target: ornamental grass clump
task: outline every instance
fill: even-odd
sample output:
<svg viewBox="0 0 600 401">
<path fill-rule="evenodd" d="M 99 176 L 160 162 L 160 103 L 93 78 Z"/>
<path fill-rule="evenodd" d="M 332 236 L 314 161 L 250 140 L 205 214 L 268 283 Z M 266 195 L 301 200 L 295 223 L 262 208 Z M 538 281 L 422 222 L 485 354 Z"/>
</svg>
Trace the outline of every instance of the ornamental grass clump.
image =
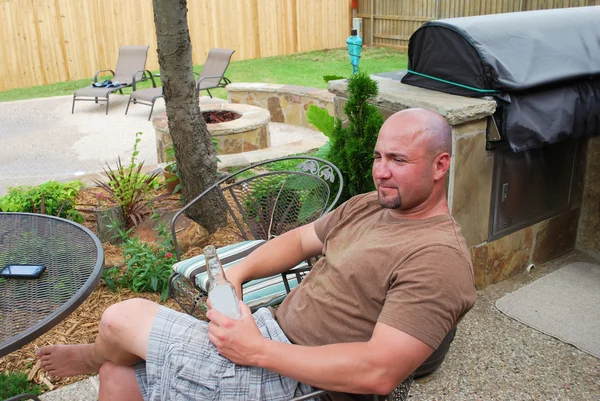
<svg viewBox="0 0 600 401">
<path fill-rule="evenodd" d="M 95 183 L 107 192 L 110 198 L 106 198 L 108 204 L 118 205 L 122 210 L 128 227 L 137 226 L 143 218 L 151 213 L 150 203 L 159 198 L 151 196 L 152 191 L 159 186 L 157 178 L 159 172 L 154 172 L 147 174 L 142 172 L 144 162 L 137 162 L 137 156 L 140 154 L 137 148 L 141 138 L 142 132 L 137 132 L 132 154 L 129 165 L 123 165 L 119 157 L 115 169 L 112 169 L 107 163 L 107 167 L 104 171 L 108 178 L 108 182 L 103 182 L 95 179 Z"/>
</svg>

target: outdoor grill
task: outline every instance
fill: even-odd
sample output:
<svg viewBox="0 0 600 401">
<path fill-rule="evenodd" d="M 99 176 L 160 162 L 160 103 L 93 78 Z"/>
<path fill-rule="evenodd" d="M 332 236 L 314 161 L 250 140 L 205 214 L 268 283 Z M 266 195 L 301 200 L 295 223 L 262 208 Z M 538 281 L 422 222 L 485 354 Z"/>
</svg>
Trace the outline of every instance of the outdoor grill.
<svg viewBox="0 0 600 401">
<path fill-rule="evenodd" d="M 410 37 L 408 71 L 401 81 L 406 84 L 463 96 L 491 98 L 496 101 L 498 111 L 488 120 L 486 148 L 495 153 L 489 239 L 497 238 L 568 210 L 583 173 L 580 162 L 583 158 L 584 138 L 600 134 L 600 7 L 579 7 L 438 20 L 427 22 Z"/>
</svg>

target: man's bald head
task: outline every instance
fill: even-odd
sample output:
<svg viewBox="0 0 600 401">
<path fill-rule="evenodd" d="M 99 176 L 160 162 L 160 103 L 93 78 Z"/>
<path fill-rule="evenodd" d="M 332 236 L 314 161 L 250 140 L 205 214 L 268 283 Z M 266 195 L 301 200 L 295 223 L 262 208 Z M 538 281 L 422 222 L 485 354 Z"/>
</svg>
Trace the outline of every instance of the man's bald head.
<svg viewBox="0 0 600 401">
<path fill-rule="evenodd" d="M 411 126 L 411 129 L 414 141 L 424 141 L 429 151 L 430 157 L 435 157 L 441 153 L 445 153 L 452 154 L 452 144 L 451 127 L 443 116 L 433 111 L 420 108 L 409 108 L 396 113 L 387 119 L 384 125 L 401 125 L 405 127 Z"/>
<path fill-rule="evenodd" d="M 450 166 L 450 156 L 452 149 L 451 128 L 442 116 L 432 111 L 423 109 L 407 109 L 394 114 L 386 120 L 379 133 L 374 151 L 373 176 L 380 205 L 385 208 L 398 209 L 403 215 L 424 216 L 448 213 L 446 197 L 446 179 Z"/>
</svg>

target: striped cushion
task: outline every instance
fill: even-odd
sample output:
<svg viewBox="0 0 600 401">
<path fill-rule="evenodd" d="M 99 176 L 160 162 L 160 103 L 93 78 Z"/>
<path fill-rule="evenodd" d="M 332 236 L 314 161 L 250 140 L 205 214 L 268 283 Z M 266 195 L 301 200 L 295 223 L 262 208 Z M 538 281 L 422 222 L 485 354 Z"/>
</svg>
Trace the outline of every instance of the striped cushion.
<svg viewBox="0 0 600 401">
<path fill-rule="evenodd" d="M 225 269 L 236 263 L 265 242 L 264 240 L 249 240 L 222 247 L 217 249 L 217 254 Z M 200 255 L 178 262 L 173 265 L 173 270 L 191 280 L 196 282 L 196 285 L 205 290 L 207 286 L 203 285 L 202 280 L 198 280 L 197 276 L 203 272 L 206 279 L 206 268 L 204 255 Z"/>
<path fill-rule="evenodd" d="M 251 281 L 243 285 L 243 300 L 253 311 L 260 307 L 276 305 L 282 302 L 287 294 L 282 276 L 278 275 Z M 205 293 L 208 285 L 208 277 L 206 272 L 206 268 L 204 255 L 199 255 L 179 262 L 173 265 L 173 270 L 193 281 L 200 290 Z M 265 240 L 250 240 L 230 245 L 217 249 L 217 253 L 225 270 L 239 262 L 251 252 L 263 244 Z M 291 289 L 298 285 L 297 280 L 295 276 L 289 278 L 288 283 Z M 293 268 L 292 270 L 304 268 L 308 266 L 307 262 L 303 262 Z"/>
</svg>

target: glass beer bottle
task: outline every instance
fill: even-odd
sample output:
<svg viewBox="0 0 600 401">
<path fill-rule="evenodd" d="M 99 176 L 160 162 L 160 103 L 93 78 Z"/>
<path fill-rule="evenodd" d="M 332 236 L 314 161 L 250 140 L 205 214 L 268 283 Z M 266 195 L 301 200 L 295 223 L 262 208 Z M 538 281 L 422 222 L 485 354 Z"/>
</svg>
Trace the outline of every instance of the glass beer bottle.
<svg viewBox="0 0 600 401">
<path fill-rule="evenodd" d="M 239 308 L 237 295 L 234 287 L 226 278 L 225 272 L 221 263 L 218 257 L 214 246 L 208 245 L 203 250 L 206 262 L 207 271 L 209 282 L 208 295 L 212 308 L 221 313 L 231 318 L 240 319 L 241 315 Z"/>
</svg>

